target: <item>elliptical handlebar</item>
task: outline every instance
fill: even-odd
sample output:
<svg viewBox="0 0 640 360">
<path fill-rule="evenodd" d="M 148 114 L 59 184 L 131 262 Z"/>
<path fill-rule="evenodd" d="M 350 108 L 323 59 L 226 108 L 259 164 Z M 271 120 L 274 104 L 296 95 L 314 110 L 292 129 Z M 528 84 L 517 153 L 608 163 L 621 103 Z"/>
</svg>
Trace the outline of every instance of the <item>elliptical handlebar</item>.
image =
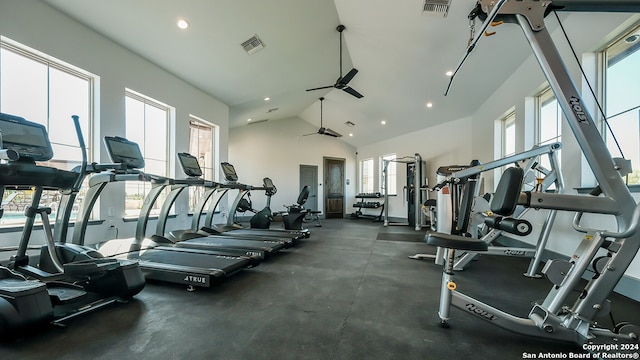
<svg viewBox="0 0 640 360">
<path fill-rule="evenodd" d="M 75 182 L 73 186 L 73 191 L 79 191 L 82 185 L 85 175 L 87 167 L 88 160 L 87 153 L 78 115 L 71 115 L 72 119 L 74 123 L 74 126 L 78 140 L 81 152 L 82 157 L 82 161 L 80 166 L 80 170 L 78 173 L 78 177 Z"/>
</svg>

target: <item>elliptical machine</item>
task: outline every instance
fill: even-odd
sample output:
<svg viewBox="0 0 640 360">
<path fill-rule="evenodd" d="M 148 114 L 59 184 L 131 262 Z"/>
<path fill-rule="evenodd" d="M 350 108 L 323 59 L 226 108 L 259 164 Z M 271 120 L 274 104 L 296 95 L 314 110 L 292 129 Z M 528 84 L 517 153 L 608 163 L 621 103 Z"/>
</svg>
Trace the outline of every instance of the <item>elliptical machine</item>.
<svg viewBox="0 0 640 360">
<path fill-rule="evenodd" d="M 266 177 L 263 180 L 263 188 L 253 188 L 253 190 L 258 189 L 264 189 L 267 197 L 267 201 L 266 205 L 262 210 L 258 211 L 252 208 L 252 203 L 250 199 L 250 193 L 246 191 L 247 198 L 240 199 L 237 209 L 238 212 L 244 212 L 249 211 L 255 214 L 250 218 L 250 227 L 254 229 L 269 229 L 270 225 L 273 220 L 273 214 L 270 205 L 272 196 L 277 193 L 277 189 L 270 178 Z"/>
<path fill-rule="evenodd" d="M 45 127 L 16 116 L 0 114 L 0 127 L 4 136 L 4 145 L 18 154 L 20 159 L 0 165 L 0 195 L 7 189 L 33 189 L 31 205 L 25 209 L 26 220 L 16 254 L 11 257 L 8 267 L 27 278 L 36 279 L 46 284 L 46 296 L 42 296 L 41 285 L 34 290 L 39 297 L 36 307 L 31 308 L 22 316 L 26 321 L 16 321 L 11 313 L 0 311 L 0 332 L 18 327 L 25 327 L 43 321 L 52 321 L 57 324 L 76 316 L 112 303 L 125 301 L 138 293 L 144 288 L 145 282 L 137 262 L 102 258 L 101 254 L 91 248 L 55 241 L 48 216 L 53 209 L 39 205 L 43 190 L 56 190 L 73 197 L 78 193 L 87 170 L 86 152 L 78 117 L 72 116 L 83 157 L 82 165 L 71 171 L 67 171 L 45 166 L 36 165 L 36 161 L 47 161 L 54 157 Z M 36 216 L 40 216 L 46 239 L 46 245 L 41 248 L 39 261 L 36 265 L 27 254 Z M 67 227 L 71 208 L 65 205 L 58 208 L 58 218 L 67 219 L 67 224 L 55 230 L 60 232 Z M 3 271 L 3 277 L 18 280 L 11 272 Z M 71 258 L 66 256 L 68 247 L 73 247 L 75 256 Z"/>
</svg>

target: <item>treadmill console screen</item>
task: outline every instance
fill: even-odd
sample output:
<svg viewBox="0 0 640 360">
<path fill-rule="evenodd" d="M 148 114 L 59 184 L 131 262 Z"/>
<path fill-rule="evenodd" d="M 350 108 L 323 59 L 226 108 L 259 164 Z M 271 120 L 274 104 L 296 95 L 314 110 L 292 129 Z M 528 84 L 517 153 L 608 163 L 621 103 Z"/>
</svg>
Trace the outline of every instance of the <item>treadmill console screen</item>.
<svg viewBox="0 0 640 360">
<path fill-rule="evenodd" d="M 0 113 L 0 133 L 3 149 L 12 149 L 18 153 L 21 161 L 35 162 L 36 161 L 47 161 L 53 158 L 53 150 L 50 143 L 46 129 L 43 125 L 28 121 L 21 117 Z"/>
<path fill-rule="evenodd" d="M 238 177 L 234 168 L 233 165 L 227 162 L 222 162 L 221 165 L 222 170 L 225 177 L 226 181 L 231 182 L 236 182 L 238 181 Z"/>
<path fill-rule="evenodd" d="M 104 138 L 104 142 L 111 161 L 115 163 L 124 164 L 129 169 L 139 169 L 144 167 L 145 165 L 144 159 L 137 143 L 133 142 L 121 137 L 110 137 L 108 136 Z"/>
<path fill-rule="evenodd" d="M 188 153 L 178 153 L 177 156 L 179 162 L 182 168 L 184 173 L 188 176 L 193 177 L 202 177 L 202 171 L 200 166 L 196 157 Z"/>
</svg>

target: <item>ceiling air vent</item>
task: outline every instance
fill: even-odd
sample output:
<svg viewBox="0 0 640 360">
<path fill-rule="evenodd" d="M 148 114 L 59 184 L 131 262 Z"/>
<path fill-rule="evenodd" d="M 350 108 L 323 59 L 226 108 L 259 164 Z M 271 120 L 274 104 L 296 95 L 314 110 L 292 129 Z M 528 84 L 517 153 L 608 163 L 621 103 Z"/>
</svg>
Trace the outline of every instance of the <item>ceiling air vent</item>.
<svg viewBox="0 0 640 360">
<path fill-rule="evenodd" d="M 276 111 L 280 109 L 278 108 L 272 108 L 268 110 L 267 113 L 271 113 Z"/>
<path fill-rule="evenodd" d="M 430 14 L 441 15 L 444 17 L 446 17 L 448 13 L 451 1 L 452 0 L 424 0 L 423 9 L 423 14 Z"/>
<path fill-rule="evenodd" d="M 346 126 L 350 127 L 354 127 L 355 125 L 356 124 L 350 121 L 346 121 L 345 124 Z"/>
<path fill-rule="evenodd" d="M 265 47 L 264 43 L 260 40 L 256 34 L 255 33 L 252 37 L 242 43 L 241 45 L 248 54 L 252 54 L 264 48 Z"/>
</svg>

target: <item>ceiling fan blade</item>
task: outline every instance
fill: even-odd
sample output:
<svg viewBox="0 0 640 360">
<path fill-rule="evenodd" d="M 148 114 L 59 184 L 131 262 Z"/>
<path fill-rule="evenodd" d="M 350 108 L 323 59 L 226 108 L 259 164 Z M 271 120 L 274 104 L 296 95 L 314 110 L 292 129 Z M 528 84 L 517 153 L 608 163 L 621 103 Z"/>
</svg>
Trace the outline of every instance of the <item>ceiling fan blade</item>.
<svg viewBox="0 0 640 360">
<path fill-rule="evenodd" d="M 315 133 L 303 134 L 303 136 L 308 136 L 315 135 L 319 134 L 316 132 Z"/>
<path fill-rule="evenodd" d="M 345 76 L 339 79 L 338 78 L 337 84 L 345 85 L 349 83 L 358 72 L 358 70 L 354 68 L 348 72 Z"/>
<path fill-rule="evenodd" d="M 354 89 L 350 87 L 346 87 L 342 89 L 342 90 L 352 95 L 357 98 L 361 98 L 364 96 L 358 92 Z"/>
<path fill-rule="evenodd" d="M 324 89 L 332 88 L 335 86 L 333 85 L 330 85 L 326 86 L 320 87 L 308 89 L 305 91 L 312 91 Z"/>
<path fill-rule="evenodd" d="M 335 137 L 342 137 L 342 135 L 328 128 L 326 128 L 324 133 L 323 134 L 328 136 Z"/>
</svg>

